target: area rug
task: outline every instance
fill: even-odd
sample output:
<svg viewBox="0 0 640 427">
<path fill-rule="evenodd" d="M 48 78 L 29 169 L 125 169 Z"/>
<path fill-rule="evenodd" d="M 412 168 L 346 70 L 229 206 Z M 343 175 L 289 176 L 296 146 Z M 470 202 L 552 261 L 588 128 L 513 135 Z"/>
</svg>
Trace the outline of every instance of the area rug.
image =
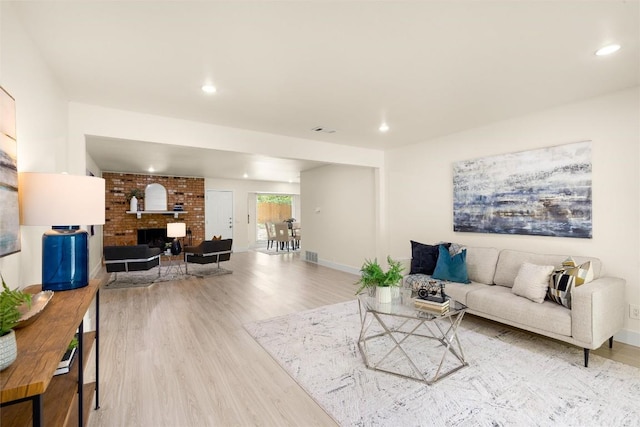
<svg viewBox="0 0 640 427">
<path fill-rule="evenodd" d="M 584 368 L 582 349 L 492 324 L 463 321 L 458 333 L 469 366 L 465 367 L 431 386 L 385 373 L 371 370 L 364 366 L 357 344 L 360 326 L 357 302 L 351 301 L 271 319 L 245 324 L 245 329 L 340 426 L 640 426 L 640 369 L 591 354 L 589 368 Z M 406 345 L 419 356 L 424 346 L 418 342 Z"/>
<path fill-rule="evenodd" d="M 291 250 L 287 251 L 286 249 L 276 251 L 275 247 L 271 249 L 261 248 L 255 248 L 254 251 L 270 255 L 278 255 L 295 254 L 299 254 L 300 250 L 299 249 Z"/>
<path fill-rule="evenodd" d="M 140 287 L 147 287 L 157 283 L 179 280 L 189 277 L 203 277 L 225 275 L 233 272 L 223 268 L 217 268 L 217 264 L 189 264 L 188 275 L 185 272 L 185 267 L 183 263 L 179 269 L 174 266 L 167 267 L 163 266 L 159 277 L 157 267 L 147 271 L 125 272 L 119 272 L 117 275 L 117 280 L 115 280 L 115 273 L 111 273 L 110 281 L 104 287 L 104 289 L 118 289 Z"/>
</svg>

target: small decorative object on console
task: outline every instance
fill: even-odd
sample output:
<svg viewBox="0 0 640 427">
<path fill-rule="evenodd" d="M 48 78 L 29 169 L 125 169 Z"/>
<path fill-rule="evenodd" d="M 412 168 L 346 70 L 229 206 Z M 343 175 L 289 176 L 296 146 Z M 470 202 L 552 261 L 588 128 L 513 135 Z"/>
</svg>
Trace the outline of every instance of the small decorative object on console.
<svg viewBox="0 0 640 427">
<path fill-rule="evenodd" d="M 426 284 L 421 284 L 417 291 L 417 297 L 423 300 L 432 301 L 442 303 L 447 301 L 447 297 L 444 291 L 445 283 L 442 281 L 433 280 L 429 280 Z"/>
<path fill-rule="evenodd" d="M 54 292 L 50 290 L 42 291 L 31 296 L 31 303 L 23 302 L 18 308 L 21 314 L 21 315 L 13 329 L 25 327 L 33 323 L 42 312 L 53 296 Z"/>
<path fill-rule="evenodd" d="M 450 301 L 451 300 L 447 299 L 443 302 L 437 302 L 421 299 L 414 299 L 414 307 L 419 310 L 430 312 L 438 314 L 444 314 L 448 312 L 450 308 Z"/>
<path fill-rule="evenodd" d="M 58 367 L 54 373 L 54 375 L 59 375 L 68 373 L 74 360 L 78 345 L 78 334 L 76 334 L 70 343 L 63 357 L 58 366 Z"/>
</svg>

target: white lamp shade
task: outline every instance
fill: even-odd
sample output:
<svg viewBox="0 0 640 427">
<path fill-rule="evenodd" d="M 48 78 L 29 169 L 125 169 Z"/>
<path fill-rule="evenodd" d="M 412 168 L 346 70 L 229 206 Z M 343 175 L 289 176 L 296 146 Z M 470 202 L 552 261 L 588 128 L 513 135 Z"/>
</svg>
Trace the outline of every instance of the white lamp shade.
<svg viewBox="0 0 640 427">
<path fill-rule="evenodd" d="M 19 174 L 20 224 L 25 225 L 52 226 L 99 225 L 105 224 L 105 180 L 97 177 L 74 175 L 24 172 Z"/>
<path fill-rule="evenodd" d="M 167 237 L 172 237 L 176 238 L 181 237 L 185 237 L 186 235 L 186 224 L 184 223 L 168 223 L 167 226 Z"/>
</svg>

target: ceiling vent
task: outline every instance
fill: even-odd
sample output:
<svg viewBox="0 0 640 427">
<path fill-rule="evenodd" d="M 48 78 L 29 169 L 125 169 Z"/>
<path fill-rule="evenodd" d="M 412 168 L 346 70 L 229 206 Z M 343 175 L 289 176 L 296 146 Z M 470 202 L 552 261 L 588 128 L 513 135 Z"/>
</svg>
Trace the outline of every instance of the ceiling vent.
<svg viewBox="0 0 640 427">
<path fill-rule="evenodd" d="M 312 131 L 316 132 L 331 133 L 335 133 L 336 131 L 337 130 L 327 128 L 322 126 L 318 126 L 311 129 Z"/>
</svg>

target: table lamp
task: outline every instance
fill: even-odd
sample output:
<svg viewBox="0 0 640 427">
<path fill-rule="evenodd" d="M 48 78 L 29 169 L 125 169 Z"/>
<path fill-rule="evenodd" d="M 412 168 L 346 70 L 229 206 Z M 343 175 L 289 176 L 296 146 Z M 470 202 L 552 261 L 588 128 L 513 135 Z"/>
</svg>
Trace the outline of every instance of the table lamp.
<svg viewBox="0 0 640 427">
<path fill-rule="evenodd" d="M 100 225 L 105 223 L 105 182 L 102 178 L 75 175 L 25 172 L 19 174 L 20 224 L 31 226 L 51 226 L 52 229 L 44 233 L 42 239 L 42 289 L 57 291 L 70 290 L 87 286 L 89 282 L 89 256 L 88 233 L 84 230 L 80 230 L 80 225 Z"/>
<path fill-rule="evenodd" d="M 167 237 L 174 237 L 173 241 L 171 245 L 171 252 L 174 256 L 180 254 L 182 249 L 179 241 L 177 238 L 186 237 L 186 223 L 167 223 Z"/>
</svg>

